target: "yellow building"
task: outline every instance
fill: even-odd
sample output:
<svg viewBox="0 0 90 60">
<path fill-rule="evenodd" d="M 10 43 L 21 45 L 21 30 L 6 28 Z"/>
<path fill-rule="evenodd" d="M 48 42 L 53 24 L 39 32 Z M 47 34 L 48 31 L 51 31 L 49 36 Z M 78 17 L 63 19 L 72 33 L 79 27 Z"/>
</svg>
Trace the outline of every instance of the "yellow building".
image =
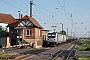
<svg viewBox="0 0 90 60">
<path fill-rule="evenodd" d="M 44 44 L 48 39 L 48 34 L 49 30 L 42 30 L 42 45 L 44 45 Z"/>
</svg>

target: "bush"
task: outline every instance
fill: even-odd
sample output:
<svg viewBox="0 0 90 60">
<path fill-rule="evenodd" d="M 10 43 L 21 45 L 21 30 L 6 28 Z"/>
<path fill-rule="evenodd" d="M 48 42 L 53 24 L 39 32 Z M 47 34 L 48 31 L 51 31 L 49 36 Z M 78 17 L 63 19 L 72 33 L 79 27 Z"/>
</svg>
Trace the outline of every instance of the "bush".
<svg viewBox="0 0 90 60">
<path fill-rule="evenodd" d="M 90 48 L 86 48 L 86 51 L 89 51 L 90 49 Z"/>
<path fill-rule="evenodd" d="M 83 50 L 81 51 L 85 50 L 83 51 L 89 51 L 90 49 L 90 40 L 81 40 L 81 46 L 77 49 L 79 50 Z"/>
</svg>

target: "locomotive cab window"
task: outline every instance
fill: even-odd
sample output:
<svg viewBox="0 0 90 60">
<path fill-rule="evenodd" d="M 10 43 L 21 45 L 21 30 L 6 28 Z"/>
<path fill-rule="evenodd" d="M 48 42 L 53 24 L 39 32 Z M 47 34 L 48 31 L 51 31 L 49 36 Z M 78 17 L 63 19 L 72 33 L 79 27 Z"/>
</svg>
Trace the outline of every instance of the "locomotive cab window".
<svg viewBox="0 0 90 60">
<path fill-rule="evenodd" d="M 48 33 L 48 38 L 55 38 L 56 34 L 54 33 Z"/>
</svg>

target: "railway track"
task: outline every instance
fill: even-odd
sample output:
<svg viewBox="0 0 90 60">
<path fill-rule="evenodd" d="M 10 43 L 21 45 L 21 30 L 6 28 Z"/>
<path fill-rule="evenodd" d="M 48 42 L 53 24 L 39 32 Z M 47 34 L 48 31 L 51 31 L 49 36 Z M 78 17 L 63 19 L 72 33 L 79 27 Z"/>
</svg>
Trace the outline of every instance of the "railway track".
<svg viewBox="0 0 90 60">
<path fill-rule="evenodd" d="M 43 52 L 51 49 L 52 50 L 58 48 L 56 47 L 51 47 L 47 48 L 35 50 L 32 50 L 20 53 L 18 54 L 20 55 L 14 55 L 10 58 L 17 60 L 37 60 L 35 59 L 39 60 L 42 60 L 46 58 L 49 60 L 51 57 L 51 56 L 40 54 Z M 67 45 L 66 43 L 64 44 L 57 45 L 59 46 L 63 45 L 61 46 L 66 45 Z M 34 58 L 33 59 L 33 57 L 34 57 Z"/>
<path fill-rule="evenodd" d="M 53 53 L 57 51 L 56 50 L 62 49 L 63 47 L 67 46 L 67 43 L 63 44 L 62 44 L 56 47 L 55 47 L 43 52 L 38 54 L 31 57 L 26 58 L 23 60 L 50 60 L 52 54 L 53 51 Z M 49 53 L 52 53 L 50 54 L 43 54 L 47 52 L 47 51 L 49 51 Z"/>
<path fill-rule="evenodd" d="M 44 49 L 39 49 L 39 50 L 30 50 L 30 51 L 22 52 L 22 53 L 19 53 L 19 55 L 12 56 L 13 59 L 15 59 L 15 60 L 51 60 L 52 59 L 53 60 L 57 56 L 58 58 L 59 54 L 58 53 L 61 53 L 62 50 L 64 52 L 63 50 L 64 50 L 66 47 L 67 49 L 70 48 L 70 45 L 74 43 L 71 42 L 71 43 L 64 43 L 64 44 L 61 44 L 55 47 L 51 47 L 48 49 L 47 48 L 44 48 Z M 65 56 L 64 58 L 66 58 Z M 72 48 L 72 46 L 71 47 Z M 69 45 L 69 46 L 68 46 Z M 58 55 L 57 54 L 58 54 Z"/>
<path fill-rule="evenodd" d="M 7 59 L 13 59 L 18 60 L 22 60 L 29 57 L 37 55 L 37 54 L 45 51 L 49 49 L 39 49 L 37 50 L 32 50 L 20 53 L 16 55 L 11 56 Z"/>
<path fill-rule="evenodd" d="M 70 48 L 70 45 L 72 49 L 72 46 L 71 45 L 73 45 L 75 42 L 71 42 L 71 43 L 65 43 L 65 44 L 62 44 L 58 46 L 50 49 L 49 50 L 40 53 L 31 57 L 29 57 L 23 60 L 50 60 L 53 59 L 53 57 L 56 57 L 57 56 L 58 58 L 59 54 L 58 54 L 58 56 L 57 56 L 57 53 L 61 52 L 63 50 L 67 47 L 67 49 Z M 69 46 L 68 45 L 69 45 Z M 68 47 L 67 46 L 68 46 Z M 55 54 L 55 55 L 54 55 Z"/>
<path fill-rule="evenodd" d="M 71 55 L 74 50 L 76 43 L 72 48 L 67 55 L 67 56 L 64 57 L 63 60 L 69 60 L 71 56 Z"/>
<path fill-rule="evenodd" d="M 56 52 L 53 54 L 52 53 L 52 58 L 49 60 L 57 60 L 58 58 L 58 57 L 62 56 L 64 57 L 60 59 L 67 60 L 70 58 L 70 57 L 72 53 L 72 51 L 73 51 L 76 44 L 76 42 L 72 42 L 71 44 L 67 44 L 69 45 L 62 50 L 60 50 Z M 70 51 L 68 51 L 68 55 L 67 53 L 65 53 L 68 49 L 71 45 L 72 47 L 72 44 L 74 44 Z M 63 56 L 63 54 L 67 54 L 66 56 Z"/>
<path fill-rule="evenodd" d="M 58 58 L 58 56 L 64 52 L 69 46 L 70 48 L 70 45 L 69 45 L 66 47 L 64 48 L 66 49 L 58 51 L 53 54 L 52 53 L 52 58 L 49 60 L 56 60 L 54 59 Z"/>
</svg>

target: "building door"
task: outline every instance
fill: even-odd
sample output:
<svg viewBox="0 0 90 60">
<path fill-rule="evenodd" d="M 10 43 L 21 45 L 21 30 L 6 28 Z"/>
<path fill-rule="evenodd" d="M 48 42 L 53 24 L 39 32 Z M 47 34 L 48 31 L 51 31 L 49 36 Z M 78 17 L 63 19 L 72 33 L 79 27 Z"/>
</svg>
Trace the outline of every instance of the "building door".
<svg viewBox="0 0 90 60">
<path fill-rule="evenodd" d="M 44 34 L 42 37 L 42 46 L 44 43 Z"/>
<path fill-rule="evenodd" d="M 19 35 L 18 37 L 17 35 L 17 44 L 22 44 L 23 33 L 23 29 L 18 29 Z"/>
</svg>

